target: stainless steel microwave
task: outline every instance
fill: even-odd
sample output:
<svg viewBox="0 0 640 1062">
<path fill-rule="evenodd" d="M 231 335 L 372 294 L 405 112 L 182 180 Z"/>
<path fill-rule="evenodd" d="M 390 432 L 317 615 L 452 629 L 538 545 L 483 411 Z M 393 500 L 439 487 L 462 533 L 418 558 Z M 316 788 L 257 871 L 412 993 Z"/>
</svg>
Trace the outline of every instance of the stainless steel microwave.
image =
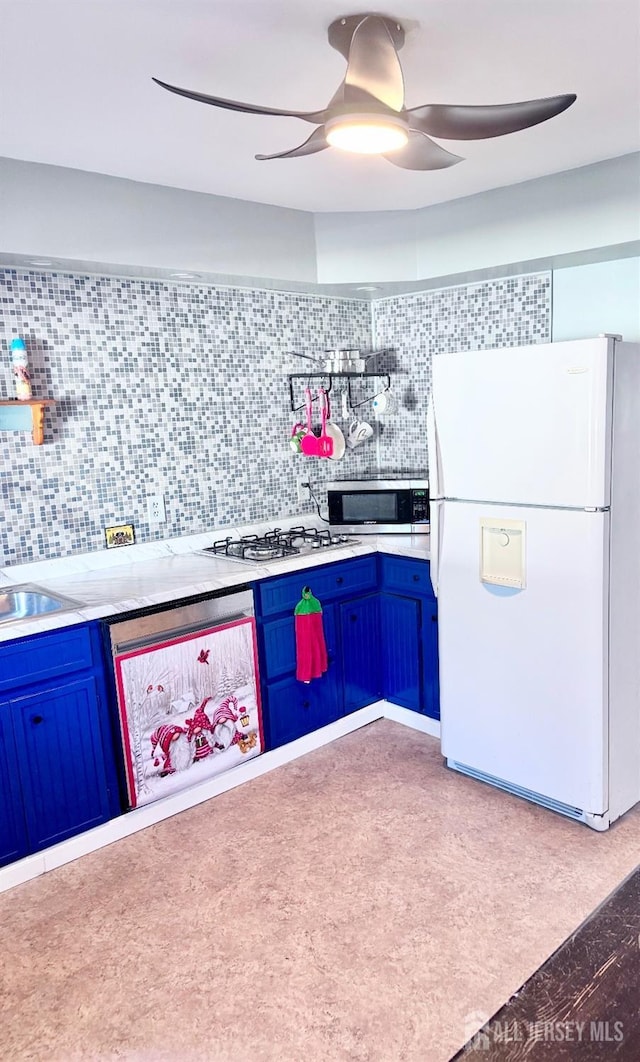
<svg viewBox="0 0 640 1062">
<path fill-rule="evenodd" d="M 329 482 L 327 486 L 329 523 L 333 529 L 348 533 L 429 533 L 429 485 L 427 479 L 360 479 Z"/>
</svg>

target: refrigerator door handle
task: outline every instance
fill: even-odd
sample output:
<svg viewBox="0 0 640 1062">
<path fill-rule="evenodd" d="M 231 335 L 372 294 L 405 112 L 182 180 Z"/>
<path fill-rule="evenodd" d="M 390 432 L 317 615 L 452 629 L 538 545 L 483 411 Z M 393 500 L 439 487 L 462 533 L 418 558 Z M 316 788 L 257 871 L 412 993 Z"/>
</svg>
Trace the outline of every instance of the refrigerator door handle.
<svg viewBox="0 0 640 1062">
<path fill-rule="evenodd" d="M 440 500 L 430 501 L 430 576 L 435 597 L 438 598 L 439 583 L 440 561 L 442 552 L 443 536 L 444 527 L 443 522 L 444 503 Z"/>
<path fill-rule="evenodd" d="M 429 396 L 427 410 L 427 444 L 429 467 L 429 483 L 430 497 L 437 499 L 442 497 L 442 484 L 441 461 L 436 419 L 433 389 Z"/>
</svg>

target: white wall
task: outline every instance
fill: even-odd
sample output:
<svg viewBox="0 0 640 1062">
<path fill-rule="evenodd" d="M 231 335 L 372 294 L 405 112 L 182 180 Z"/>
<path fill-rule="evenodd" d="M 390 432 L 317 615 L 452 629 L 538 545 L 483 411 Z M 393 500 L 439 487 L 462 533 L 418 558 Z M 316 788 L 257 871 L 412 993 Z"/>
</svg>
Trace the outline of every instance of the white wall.
<svg viewBox="0 0 640 1062">
<path fill-rule="evenodd" d="M 316 282 L 315 237 L 311 213 L 144 183 L 60 167 L 0 158 L 0 253 L 122 265 Z"/>
<path fill-rule="evenodd" d="M 604 332 L 620 333 L 625 340 L 640 342 L 640 258 L 636 257 L 614 261 L 554 270 L 552 294 L 552 339 L 556 341 L 592 337 Z"/>
<path fill-rule="evenodd" d="M 640 154 L 634 154 L 415 211 L 350 214 L 320 214 L 315 216 L 319 282 L 381 282 L 387 280 L 423 280 L 518 263 L 537 262 L 583 251 L 640 240 Z"/>
<path fill-rule="evenodd" d="M 454 285 L 466 274 L 481 273 L 526 264 L 528 272 L 555 267 L 563 256 L 617 247 L 616 253 L 597 255 L 600 260 L 638 252 L 631 245 L 640 238 L 640 153 L 414 211 L 315 214 L 122 179 L 83 171 L 0 158 L 0 254 L 5 265 L 10 256 L 52 257 L 73 262 L 90 272 L 90 262 L 162 270 L 186 270 L 237 279 L 247 277 L 298 284 L 353 285 L 380 282 L 419 282 L 448 277 Z"/>
</svg>

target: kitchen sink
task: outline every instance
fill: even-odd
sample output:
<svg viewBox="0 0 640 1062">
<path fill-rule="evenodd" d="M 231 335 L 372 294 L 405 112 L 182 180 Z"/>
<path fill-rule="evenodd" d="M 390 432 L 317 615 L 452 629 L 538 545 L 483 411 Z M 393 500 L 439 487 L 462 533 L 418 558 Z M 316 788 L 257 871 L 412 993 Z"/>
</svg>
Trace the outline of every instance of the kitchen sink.
<svg viewBox="0 0 640 1062">
<path fill-rule="evenodd" d="M 0 623 L 13 622 L 55 612 L 62 612 L 76 607 L 80 607 L 80 603 L 57 593 L 50 592 L 34 584 L 22 584 L 12 586 L 0 587 Z"/>
</svg>

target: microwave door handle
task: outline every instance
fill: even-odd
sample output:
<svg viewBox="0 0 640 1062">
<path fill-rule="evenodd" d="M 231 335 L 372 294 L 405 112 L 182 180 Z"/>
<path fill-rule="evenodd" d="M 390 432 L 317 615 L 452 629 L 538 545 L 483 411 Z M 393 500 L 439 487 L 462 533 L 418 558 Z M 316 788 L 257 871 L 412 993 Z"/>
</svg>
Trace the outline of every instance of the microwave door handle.
<svg viewBox="0 0 640 1062">
<path fill-rule="evenodd" d="M 430 496 L 437 499 L 442 496 L 442 484 L 441 461 L 433 391 L 429 395 L 427 410 L 427 444 L 429 468 L 429 482 Z"/>
<path fill-rule="evenodd" d="M 430 502 L 430 576 L 435 597 L 438 597 L 440 578 L 440 568 L 443 544 L 444 522 L 444 502 L 439 500 Z"/>
</svg>

